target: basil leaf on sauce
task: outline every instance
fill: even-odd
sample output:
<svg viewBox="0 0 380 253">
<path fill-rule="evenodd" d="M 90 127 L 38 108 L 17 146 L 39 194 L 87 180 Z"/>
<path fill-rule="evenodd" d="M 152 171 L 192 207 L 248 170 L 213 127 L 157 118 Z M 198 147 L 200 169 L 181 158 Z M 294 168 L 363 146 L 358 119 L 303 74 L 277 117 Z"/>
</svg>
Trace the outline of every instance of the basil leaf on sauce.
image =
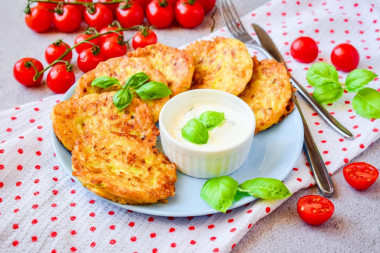
<svg viewBox="0 0 380 253">
<path fill-rule="evenodd" d="M 209 138 L 208 130 L 207 129 L 203 123 L 197 119 L 193 119 L 189 120 L 185 126 L 181 129 L 182 137 L 186 140 L 193 143 L 198 144 L 206 144 Z"/>
<path fill-rule="evenodd" d="M 203 112 L 199 117 L 199 120 L 205 125 L 208 130 L 210 130 L 222 124 L 225 118 L 223 112 L 209 111 L 205 111 L 207 112 Z"/>
<path fill-rule="evenodd" d="M 243 183 L 239 185 L 239 190 L 246 192 L 250 195 L 257 198 L 265 199 L 269 200 L 278 199 L 283 199 L 288 197 L 292 195 L 282 181 L 277 179 L 267 178 L 253 178 L 255 179 L 248 180 Z"/>
</svg>

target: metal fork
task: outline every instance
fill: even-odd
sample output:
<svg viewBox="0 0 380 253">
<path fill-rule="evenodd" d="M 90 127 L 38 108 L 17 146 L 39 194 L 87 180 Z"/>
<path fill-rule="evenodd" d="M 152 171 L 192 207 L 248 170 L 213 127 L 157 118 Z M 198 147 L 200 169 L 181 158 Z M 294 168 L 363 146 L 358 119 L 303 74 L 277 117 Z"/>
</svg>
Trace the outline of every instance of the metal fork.
<svg viewBox="0 0 380 253">
<path fill-rule="evenodd" d="M 304 149 L 318 187 L 323 196 L 330 197 L 333 193 L 334 189 L 330 177 L 324 164 L 323 160 L 313 139 L 310 131 L 302 112 L 296 97 L 294 93 L 292 95 L 292 99 L 297 107 L 301 116 L 304 126 L 304 133 L 305 137 L 304 142 Z M 248 33 L 243 26 L 236 10 L 230 0 L 219 0 L 220 9 L 223 17 L 229 30 L 233 36 L 247 45 L 247 46 L 259 51 L 269 58 L 274 60 L 274 57 L 264 48 L 255 41 Z M 292 77 L 293 84 L 304 97 L 325 120 L 337 130 L 342 130 L 335 124 L 337 123 L 347 131 L 338 131 L 346 137 L 352 137 L 351 133 L 337 122 L 323 107 L 319 105 L 299 83 Z"/>
</svg>

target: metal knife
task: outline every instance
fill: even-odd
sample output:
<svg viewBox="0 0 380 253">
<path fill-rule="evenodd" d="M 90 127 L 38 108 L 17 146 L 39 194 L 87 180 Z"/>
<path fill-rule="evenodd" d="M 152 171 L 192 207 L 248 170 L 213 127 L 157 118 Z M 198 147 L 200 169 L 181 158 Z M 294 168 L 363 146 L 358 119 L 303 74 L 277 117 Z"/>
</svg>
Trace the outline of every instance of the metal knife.
<svg viewBox="0 0 380 253">
<path fill-rule="evenodd" d="M 334 191 L 331 179 L 324 164 L 323 160 L 315 143 L 312 136 L 302 112 L 297 99 L 294 93 L 292 95 L 292 99 L 297 107 L 302 119 L 304 126 L 304 150 L 308 160 L 315 179 L 317 185 L 323 196 L 331 197 Z M 255 24 L 252 24 L 261 43 L 264 49 L 266 49 L 277 61 L 282 63 L 286 66 L 285 62 L 274 43 L 266 32 L 262 28 Z M 296 81 L 293 78 L 291 78 L 299 92 L 301 89 L 304 93 L 310 96 L 306 90 Z M 339 123 L 334 119 L 339 125 Z M 353 135 L 347 130 L 351 135 Z"/>
</svg>

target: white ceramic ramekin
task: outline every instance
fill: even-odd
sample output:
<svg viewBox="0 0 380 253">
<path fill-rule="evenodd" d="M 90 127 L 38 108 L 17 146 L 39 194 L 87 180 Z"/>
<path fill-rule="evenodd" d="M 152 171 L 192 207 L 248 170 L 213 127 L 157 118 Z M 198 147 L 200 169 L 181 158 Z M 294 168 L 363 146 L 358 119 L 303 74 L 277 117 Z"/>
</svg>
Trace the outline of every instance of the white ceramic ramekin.
<svg viewBox="0 0 380 253">
<path fill-rule="evenodd" d="M 253 139 L 255 127 L 255 117 L 253 112 L 249 106 L 241 99 L 235 96 L 223 91 L 208 89 L 198 89 L 182 93 L 174 97 L 167 102 L 162 109 L 159 118 L 159 125 L 161 141 L 164 152 L 172 162 L 176 164 L 178 169 L 183 173 L 198 178 L 209 178 L 231 174 L 243 165 L 249 154 Z M 174 122 L 179 113 L 183 113 L 184 108 L 187 108 L 195 103 L 209 102 L 218 103 L 229 106 L 244 116 L 245 123 L 249 126 L 246 134 L 241 141 L 223 149 L 201 151 L 194 147 L 190 147 L 185 145 L 170 135 L 169 130 L 170 125 Z"/>
</svg>

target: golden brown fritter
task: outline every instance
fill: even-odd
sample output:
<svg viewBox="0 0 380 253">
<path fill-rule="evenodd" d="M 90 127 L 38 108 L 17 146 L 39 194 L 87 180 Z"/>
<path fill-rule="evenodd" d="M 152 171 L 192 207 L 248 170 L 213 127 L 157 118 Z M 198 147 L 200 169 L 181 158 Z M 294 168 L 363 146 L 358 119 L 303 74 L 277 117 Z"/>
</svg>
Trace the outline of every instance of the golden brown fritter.
<svg viewBox="0 0 380 253">
<path fill-rule="evenodd" d="M 71 152 L 74 148 L 76 142 L 82 140 L 83 136 L 89 133 L 103 137 L 111 133 L 116 133 L 134 136 L 139 139 L 144 141 L 148 145 L 152 147 L 156 144 L 156 139 L 159 133 L 153 121 L 150 108 L 135 97 L 131 104 L 120 112 L 113 103 L 113 94 L 116 92 L 108 92 L 100 94 L 90 94 L 78 99 L 71 99 L 57 104 L 53 109 L 51 117 L 55 134 L 65 147 Z"/>
<path fill-rule="evenodd" d="M 256 121 L 256 127 L 255 132 L 263 131 L 282 120 L 293 110 L 294 106 L 291 97 L 291 95 L 294 90 L 289 81 L 290 77 L 284 64 L 278 63 L 277 61 L 269 59 L 263 60 L 259 62 L 256 57 L 253 57 L 254 66 L 252 78 L 243 92 L 238 96 L 242 99 L 251 107 L 255 115 Z"/>
<path fill-rule="evenodd" d="M 191 89 L 202 89 L 206 88 L 222 90 L 237 95 L 242 92 L 252 76 L 253 63 L 246 47 L 241 41 L 235 39 L 218 37 L 211 41 L 197 41 L 187 46 L 186 51 L 190 53 L 195 60 L 195 69 Z"/>
<path fill-rule="evenodd" d="M 92 81 L 98 77 L 105 76 L 117 78 L 123 86 L 129 77 L 137 73 L 142 72 L 146 73 L 149 77 L 149 81 L 154 81 L 163 83 L 167 85 L 166 79 L 161 72 L 153 68 L 151 64 L 145 58 L 137 58 L 119 57 L 117 58 L 112 58 L 104 62 L 99 63 L 97 67 L 83 75 L 79 80 L 74 94 L 72 98 L 74 99 L 82 97 L 88 94 L 96 93 L 100 93 L 119 90 L 121 86 L 115 85 L 105 89 L 91 86 Z M 162 98 L 151 100 L 141 100 L 145 103 L 147 103 L 152 110 L 154 121 L 158 122 L 159 114 L 163 106 L 169 99 L 169 97 Z"/>
<path fill-rule="evenodd" d="M 149 61 L 149 62 L 153 67 L 162 72 L 169 86 L 173 93 L 171 97 L 172 97 L 182 92 L 189 90 L 190 88 L 195 66 L 193 58 L 189 54 L 182 50 L 158 43 L 143 48 L 139 48 L 136 50 L 129 53 L 128 54 L 129 57 L 134 57 L 143 58 Z"/>
<path fill-rule="evenodd" d="M 97 194 L 101 196 L 123 204 L 139 204 L 156 203 L 157 201 L 164 200 L 175 194 L 176 168 L 167 158 L 155 148 L 153 148 L 140 140 L 131 136 L 116 135 L 111 133 L 98 138 L 94 135 L 89 135 L 76 145 L 72 153 L 73 175 L 78 178 L 85 187 Z"/>
</svg>

